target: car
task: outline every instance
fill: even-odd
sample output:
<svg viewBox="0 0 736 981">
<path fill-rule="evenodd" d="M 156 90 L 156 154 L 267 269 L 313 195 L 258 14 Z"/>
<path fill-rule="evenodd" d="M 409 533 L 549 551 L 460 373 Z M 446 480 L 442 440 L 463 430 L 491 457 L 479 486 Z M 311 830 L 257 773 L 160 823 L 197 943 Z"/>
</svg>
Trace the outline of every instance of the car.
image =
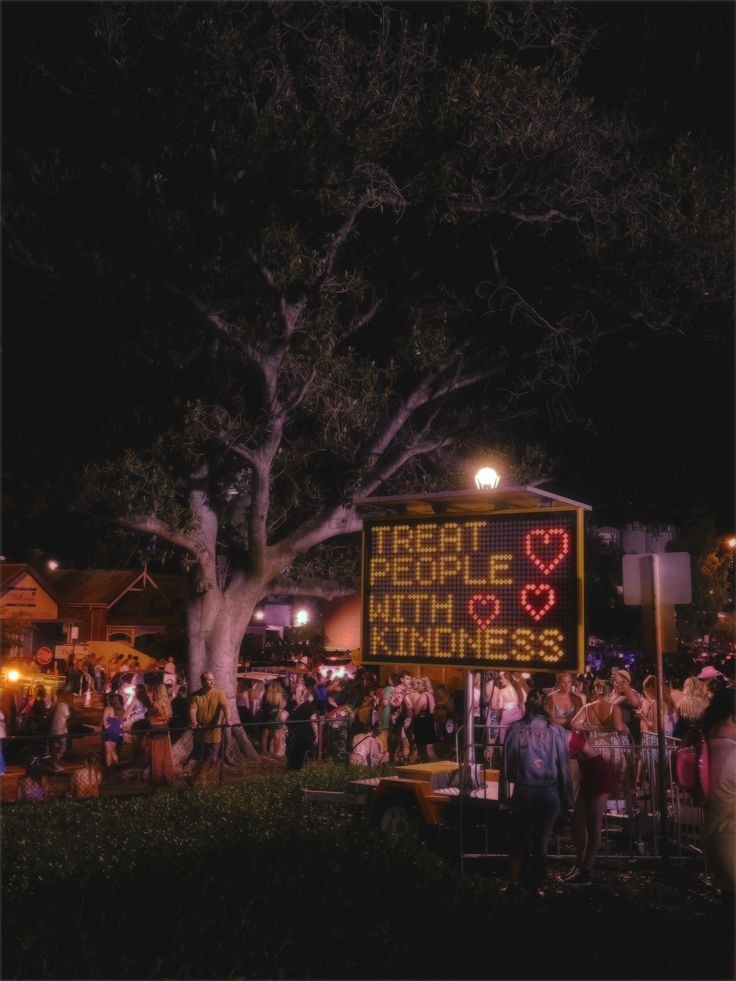
<svg viewBox="0 0 736 981">
<path fill-rule="evenodd" d="M 342 677 L 346 675 L 352 678 L 355 674 L 357 669 L 350 651 L 335 651 L 333 652 L 321 652 L 314 656 L 315 669 L 320 675 L 324 675 L 330 670 L 332 677 Z"/>
</svg>

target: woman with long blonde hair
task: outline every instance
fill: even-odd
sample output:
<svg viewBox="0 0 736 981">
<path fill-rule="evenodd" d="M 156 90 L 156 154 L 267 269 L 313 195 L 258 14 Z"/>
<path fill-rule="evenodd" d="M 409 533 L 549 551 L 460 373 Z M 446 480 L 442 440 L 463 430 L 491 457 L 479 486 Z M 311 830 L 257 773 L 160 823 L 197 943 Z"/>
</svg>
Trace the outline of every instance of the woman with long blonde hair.
<svg viewBox="0 0 736 981">
<path fill-rule="evenodd" d="M 278 681 L 271 681 L 266 688 L 262 704 L 262 717 L 265 724 L 262 731 L 262 750 L 263 754 L 271 753 L 276 756 L 285 756 L 285 732 L 282 722 L 285 715 L 285 706 L 286 702 L 284 689 Z"/>
<path fill-rule="evenodd" d="M 569 729 L 572 719 L 584 704 L 582 698 L 573 691 L 574 678 L 572 673 L 567 671 L 557 673 L 557 687 L 547 695 L 545 702 L 545 710 L 551 722 Z"/>
<path fill-rule="evenodd" d="M 420 676 L 412 679 L 409 692 L 406 697 L 411 710 L 412 726 L 413 733 L 419 756 L 422 762 L 428 762 L 436 758 L 432 745 L 437 739 L 434 718 L 435 702 L 430 680 L 426 677 Z"/>
<path fill-rule="evenodd" d="M 154 787 L 161 786 L 171 786 L 174 782 L 172 749 L 169 728 L 169 721 L 172 716 L 171 701 L 166 686 L 162 683 L 158 683 L 151 688 L 151 705 L 147 712 L 148 731 L 150 750 L 152 783 Z"/>
<path fill-rule="evenodd" d="M 710 702 L 711 696 L 708 688 L 701 680 L 695 677 L 688 677 L 684 682 L 681 696 L 677 708 L 678 717 L 672 735 L 681 740 L 691 728 L 699 723 Z"/>
</svg>

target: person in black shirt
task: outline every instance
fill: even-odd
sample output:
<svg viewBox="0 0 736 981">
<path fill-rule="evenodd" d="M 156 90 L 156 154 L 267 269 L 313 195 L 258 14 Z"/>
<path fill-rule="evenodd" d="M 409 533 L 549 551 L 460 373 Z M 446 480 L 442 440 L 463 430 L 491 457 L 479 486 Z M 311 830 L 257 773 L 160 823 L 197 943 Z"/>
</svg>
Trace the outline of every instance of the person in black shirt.
<svg viewBox="0 0 736 981">
<path fill-rule="evenodd" d="M 317 743 L 312 722 L 322 714 L 318 702 L 310 697 L 289 714 L 287 730 L 286 759 L 287 769 L 296 770 L 303 768 L 305 758 L 308 753 L 316 754 Z"/>
<path fill-rule="evenodd" d="M 189 727 L 189 720 L 188 701 L 186 695 L 187 690 L 185 686 L 181 686 L 178 690 L 177 695 L 172 699 L 171 703 L 172 715 L 169 724 L 171 741 L 173 745 L 181 736 L 184 730 Z"/>
</svg>

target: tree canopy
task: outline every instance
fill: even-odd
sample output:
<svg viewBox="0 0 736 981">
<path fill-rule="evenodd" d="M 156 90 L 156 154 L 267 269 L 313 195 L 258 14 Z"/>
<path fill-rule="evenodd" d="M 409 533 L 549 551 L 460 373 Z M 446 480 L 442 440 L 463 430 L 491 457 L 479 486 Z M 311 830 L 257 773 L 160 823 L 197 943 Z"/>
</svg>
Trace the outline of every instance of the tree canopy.
<svg viewBox="0 0 736 981">
<path fill-rule="evenodd" d="M 576 10 L 563 4 L 416 5 L 278 3 L 232 4 L 105 4 L 78 9 L 72 43 L 46 37 L 27 49 L 20 76 L 25 110 L 7 126 L 3 214 L 6 248 L 20 281 L 45 312 L 38 342 L 64 344 L 71 331 L 122 381 L 135 369 L 135 395 L 121 391 L 91 452 L 84 479 L 68 483 L 67 497 L 130 530 L 154 536 L 183 553 L 192 571 L 193 596 L 239 594 L 233 637 L 243 630 L 255 601 L 272 579 L 316 546 L 360 526 L 351 500 L 383 491 L 442 484 L 464 453 L 503 440 L 509 420 L 543 409 L 565 415 L 567 394 L 606 352 L 676 334 L 708 335 L 718 330 L 732 290 L 732 183 L 722 161 L 683 136 L 669 147 L 631 111 L 603 113 L 576 89 L 576 78 L 595 36 Z M 229 573 L 218 577 L 217 555 L 228 554 Z"/>
</svg>

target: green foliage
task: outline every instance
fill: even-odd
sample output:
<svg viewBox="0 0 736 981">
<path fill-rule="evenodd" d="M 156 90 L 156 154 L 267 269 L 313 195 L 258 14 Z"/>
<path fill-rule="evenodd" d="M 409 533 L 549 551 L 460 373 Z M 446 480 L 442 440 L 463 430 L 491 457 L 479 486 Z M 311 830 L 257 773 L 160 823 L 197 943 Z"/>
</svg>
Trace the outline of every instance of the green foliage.
<svg viewBox="0 0 736 981">
<path fill-rule="evenodd" d="M 69 475 L 58 482 L 67 501 L 184 551 L 211 585 L 217 553 L 228 554 L 232 590 L 249 588 L 247 604 L 302 553 L 344 530 L 354 495 L 441 489 L 459 472 L 462 456 L 492 445 L 502 454 L 514 419 L 563 405 L 567 394 L 612 348 L 691 333 L 719 336 L 730 316 L 733 255 L 730 169 L 684 134 L 672 148 L 630 110 L 603 113 L 577 89 L 578 74 L 593 53 L 594 32 L 579 7 L 563 4 L 376 5 L 372 4 L 122 4 L 68 6 L 74 46 L 54 36 L 34 40 L 15 63 L 20 103 L 4 152 L 4 219 L 7 247 L 18 268 L 17 288 L 53 337 L 73 330 L 89 346 L 142 373 L 133 409 L 126 398 L 103 434 L 82 443 L 95 461 L 86 470 L 68 453 Z M 541 461 L 527 458 L 519 473 L 538 474 Z"/>
<path fill-rule="evenodd" d="M 725 633 L 731 639 L 730 631 L 723 629 L 719 623 L 719 616 L 725 609 L 728 601 L 729 578 L 732 556 L 722 536 L 716 535 L 714 517 L 702 503 L 692 508 L 683 521 L 676 540 L 670 546 L 670 551 L 688 551 L 691 556 L 692 603 L 678 607 L 678 623 L 680 638 L 684 641 L 693 641 L 707 634 L 716 635 Z"/>
<path fill-rule="evenodd" d="M 686 942 L 674 952 L 665 943 L 650 950 L 663 971 L 674 977 L 696 976 L 702 949 L 722 928 L 713 918 L 714 897 L 704 894 L 689 870 L 667 883 L 657 883 L 651 862 L 635 869 L 628 863 L 610 871 L 609 882 L 590 895 L 552 893 L 542 902 L 529 902 L 522 912 L 498 893 L 501 879 L 497 870 L 461 876 L 456 851 L 445 861 L 415 841 L 398 843 L 382 837 L 338 807 L 301 803 L 301 786 L 343 790 L 348 779 L 364 772 L 328 764 L 311 764 L 302 772 L 199 792 L 173 792 L 127 800 L 75 801 L 8 807 L 3 811 L 3 976 L 7 978 L 341 978 L 488 977 L 488 935 L 502 936 L 505 942 L 494 944 L 494 969 L 500 976 L 520 978 L 538 975 L 541 948 L 548 976 L 589 977 L 589 966 L 606 952 L 611 973 L 624 974 L 627 952 L 611 949 L 605 931 L 586 931 L 579 944 L 580 962 L 571 963 L 569 949 L 558 941 L 567 924 L 590 915 L 591 904 L 602 922 L 617 922 L 640 947 L 642 972 L 650 974 L 646 939 L 674 929 Z"/>
</svg>

